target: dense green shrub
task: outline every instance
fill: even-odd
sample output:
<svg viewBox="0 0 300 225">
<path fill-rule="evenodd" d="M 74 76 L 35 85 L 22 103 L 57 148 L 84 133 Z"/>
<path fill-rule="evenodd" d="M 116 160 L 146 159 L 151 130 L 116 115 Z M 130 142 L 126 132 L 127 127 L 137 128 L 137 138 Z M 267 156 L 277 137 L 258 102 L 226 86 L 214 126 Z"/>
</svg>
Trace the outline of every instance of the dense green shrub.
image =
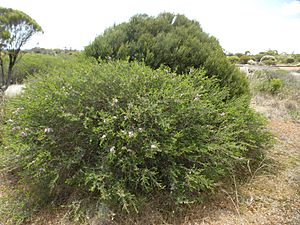
<svg viewBox="0 0 300 225">
<path fill-rule="evenodd" d="M 290 64 L 295 62 L 295 59 L 292 57 L 287 57 L 285 61 L 285 63 Z"/>
<path fill-rule="evenodd" d="M 154 70 L 138 63 L 110 62 L 94 66 L 93 63 L 75 64 L 69 67 L 56 69 L 32 78 L 34 82 L 29 82 L 25 91 L 22 95 L 7 102 L 3 127 L 3 143 L 5 147 L 1 149 L 1 166 L 9 170 L 17 172 L 29 186 L 37 186 L 36 190 L 42 190 L 44 197 L 63 199 L 74 191 L 89 193 L 102 202 L 112 205 L 116 204 L 126 210 L 138 207 L 140 200 L 148 200 L 160 192 L 179 203 L 198 201 L 203 191 L 211 190 L 218 181 L 254 157 L 268 139 L 264 129 L 262 118 L 249 107 L 248 100 L 243 97 L 224 101 L 228 96 L 228 90 L 218 87 L 218 80 L 205 77 L 205 72 L 201 70 L 194 70 L 185 75 L 177 75 L 164 69 Z"/>
<path fill-rule="evenodd" d="M 82 57 L 79 53 L 74 53 L 73 55 L 67 54 L 49 55 L 49 54 L 27 53 L 21 53 L 23 54 L 15 65 L 13 69 L 13 83 L 23 83 L 23 80 L 28 76 L 37 73 L 45 73 L 49 70 L 52 70 L 53 68 L 64 67 L 66 63 L 71 62 L 77 61 L 78 59 Z M 7 64 L 8 62 L 7 56 L 3 57 L 4 61 L 4 64 Z M 3 72 L 7 73 L 7 71 Z"/>
<path fill-rule="evenodd" d="M 236 64 L 240 62 L 240 58 L 238 56 L 234 55 L 232 56 L 228 56 L 227 58 L 231 63 Z"/>
<path fill-rule="evenodd" d="M 260 60 L 260 62 L 266 65 L 276 65 L 276 60 L 275 56 L 271 55 L 267 55 L 263 56 Z"/>
<path fill-rule="evenodd" d="M 247 64 L 249 60 L 252 60 L 252 57 L 247 55 L 242 55 L 239 60 L 240 60 L 240 63 L 243 64 Z"/>
<path fill-rule="evenodd" d="M 156 17 L 152 17 L 145 15 L 139 15 L 132 17 L 129 22 L 116 25 L 108 29 L 101 35 L 96 38 L 90 45 L 85 48 L 85 53 L 89 56 L 102 60 L 111 59 L 120 59 L 132 61 L 142 61 L 147 65 L 154 69 L 160 68 L 161 64 L 168 66 L 173 71 L 179 74 L 188 73 L 191 68 L 200 68 L 204 67 L 209 77 L 215 76 L 219 79 L 221 86 L 225 86 L 229 88 L 231 96 L 238 96 L 242 94 L 248 93 L 248 83 L 244 74 L 227 60 L 222 48 L 216 38 L 204 32 L 197 21 L 190 20 L 182 15 L 176 15 L 169 13 L 163 13 Z"/>
</svg>

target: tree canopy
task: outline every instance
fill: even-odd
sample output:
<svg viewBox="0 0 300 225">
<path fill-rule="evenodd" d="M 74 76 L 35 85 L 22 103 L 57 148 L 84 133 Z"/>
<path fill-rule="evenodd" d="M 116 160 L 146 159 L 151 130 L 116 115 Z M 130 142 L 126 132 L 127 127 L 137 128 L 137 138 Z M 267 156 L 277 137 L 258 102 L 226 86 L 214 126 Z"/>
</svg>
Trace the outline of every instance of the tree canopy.
<svg viewBox="0 0 300 225">
<path fill-rule="evenodd" d="M 16 62 L 19 53 L 21 48 L 34 34 L 38 32 L 42 32 L 42 29 L 38 23 L 29 16 L 22 11 L 16 10 L 10 8 L 6 8 L 0 7 L 0 51 L 7 51 L 8 57 L 9 55 L 8 71 L 7 84 L 9 85 L 12 79 L 12 69 Z M 3 62 L 2 55 L 0 55 L 0 61 L 2 69 L 2 82 L 4 82 L 3 66 Z"/>
<path fill-rule="evenodd" d="M 108 28 L 103 34 L 99 36 L 89 45 L 85 49 L 86 54 L 102 60 L 109 59 L 124 59 L 142 61 L 147 65 L 155 69 L 163 65 L 167 66 L 173 71 L 180 74 L 189 72 L 191 68 L 200 68 L 204 67 L 209 77 L 216 76 L 220 81 L 220 85 L 229 87 L 231 95 L 240 95 L 248 92 L 248 85 L 244 74 L 237 69 L 228 61 L 217 39 L 204 32 L 198 22 L 187 18 L 183 15 L 176 15 L 169 13 L 163 13 L 156 17 L 152 17 L 145 14 L 140 14 L 132 17 L 129 22 L 122 23 Z"/>
</svg>

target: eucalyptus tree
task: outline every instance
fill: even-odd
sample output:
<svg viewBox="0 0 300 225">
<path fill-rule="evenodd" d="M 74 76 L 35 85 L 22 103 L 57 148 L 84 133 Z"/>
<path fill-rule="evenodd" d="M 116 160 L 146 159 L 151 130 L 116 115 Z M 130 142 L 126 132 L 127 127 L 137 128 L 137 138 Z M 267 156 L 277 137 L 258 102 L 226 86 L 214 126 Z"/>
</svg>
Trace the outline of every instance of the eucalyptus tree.
<svg viewBox="0 0 300 225">
<path fill-rule="evenodd" d="M 0 64 L 2 68 L 1 70 L 2 76 L 2 84 L 7 84 L 7 85 L 11 84 L 12 80 L 12 73 L 14 65 L 15 65 L 20 54 L 21 48 L 35 33 L 42 32 L 42 29 L 40 25 L 28 15 L 21 11 L 12 9 L 10 8 L 6 8 L 0 7 Z M 8 60 L 7 79 L 5 83 L 4 73 L 3 52 L 8 56 Z"/>
</svg>

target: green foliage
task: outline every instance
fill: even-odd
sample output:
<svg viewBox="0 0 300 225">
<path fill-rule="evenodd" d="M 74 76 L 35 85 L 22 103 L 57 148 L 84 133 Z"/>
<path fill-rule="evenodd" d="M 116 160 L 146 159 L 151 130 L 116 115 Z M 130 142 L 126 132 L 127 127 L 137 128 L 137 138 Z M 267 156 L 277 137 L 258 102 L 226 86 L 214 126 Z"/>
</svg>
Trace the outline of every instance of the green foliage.
<svg viewBox="0 0 300 225">
<path fill-rule="evenodd" d="M 228 56 L 227 58 L 231 63 L 235 64 L 239 63 L 240 59 L 238 56 L 234 55 L 232 56 Z"/>
<path fill-rule="evenodd" d="M 276 65 L 276 61 L 271 59 L 266 60 L 262 61 L 263 64 L 271 66 L 272 65 Z"/>
<path fill-rule="evenodd" d="M 22 189 L 17 190 L 15 186 L 14 186 L 12 191 L 9 193 L 4 193 L 7 195 L 3 196 L 0 196 L 0 222 L 1 224 L 12 225 L 19 225 L 24 224 L 24 221 L 36 210 L 37 210 L 36 206 L 38 205 L 37 202 L 34 202 L 34 198 L 26 193 L 27 192 L 20 190 Z M 3 178 L 1 176 L 1 182 L 3 182 Z"/>
<path fill-rule="evenodd" d="M 258 70 L 251 78 L 251 89 L 255 92 L 263 92 L 273 94 L 278 94 L 283 91 L 286 93 L 290 91 L 291 90 L 297 90 L 300 86 L 299 79 L 298 79 L 294 76 L 289 74 L 289 72 L 284 70 Z"/>
<path fill-rule="evenodd" d="M 240 63 L 243 64 L 247 64 L 249 60 L 250 60 L 253 58 L 247 55 L 242 55 L 239 60 L 240 60 Z"/>
<path fill-rule="evenodd" d="M 52 68 L 57 68 L 64 67 L 66 63 L 67 64 L 73 62 L 79 62 L 84 56 L 79 53 L 75 53 L 71 55 L 69 54 L 65 54 L 51 55 L 43 54 L 25 53 L 22 57 L 19 63 L 16 64 L 13 70 L 13 78 L 12 83 L 23 83 L 24 79 L 25 79 L 30 75 L 32 75 L 38 73 L 47 73 L 47 71 L 52 70 L 54 69 Z"/>
<path fill-rule="evenodd" d="M 203 191 L 211 190 L 218 181 L 245 163 L 257 153 L 267 141 L 268 137 L 264 130 L 262 118 L 249 108 L 249 99 L 237 98 L 223 102 L 229 95 L 227 90 L 218 86 L 217 80 L 207 78 L 203 70 L 195 70 L 186 75 L 176 75 L 163 69 L 153 70 L 137 63 L 116 62 L 102 63 L 94 67 L 94 63 L 86 62 L 81 64 L 77 63 L 36 76 L 27 85 L 24 94 L 6 103 L 3 127 L 3 147 L 1 151 L 1 164 L 3 168 L 18 174 L 27 186 L 43 191 L 43 199 L 64 199 L 74 191 L 89 193 L 102 202 L 112 206 L 117 206 L 129 211 L 139 208 L 141 201 L 150 199 L 157 193 L 163 193 L 178 203 L 198 202 Z"/>
<path fill-rule="evenodd" d="M 272 78 L 270 81 L 270 90 L 272 94 L 275 94 L 279 92 L 283 85 L 283 83 L 281 79 L 277 78 Z"/>
<path fill-rule="evenodd" d="M 294 61 L 296 60 L 292 57 L 287 57 L 286 59 L 286 63 L 289 64 L 296 62 Z"/>
<path fill-rule="evenodd" d="M 137 15 L 131 18 L 130 22 L 116 25 L 108 29 L 101 35 L 96 38 L 90 45 L 85 48 L 85 53 L 89 56 L 102 60 L 113 59 L 120 59 L 132 61 L 142 61 L 147 65 L 154 69 L 158 69 L 163 64 L 178 74 L 188 73 L 191 68 L 203 68 L 207 71 L 206 75 L 210 77 L 215 76 L 219 79 L 221 86 L 228 87 L 231 96 L 237 96 L 248 93 L 248 83 L 244 74 L 228 61 L 221 47 L 216 39 L 203 31 L 198 22 L 189 19 L 182 15 L 176 15 L 169 13 L 163 13 L 156 17 L 152 17 L 145 15 Z"/>
<path fill-rule="evenodd" d="M 260 60 L 260 62 L 266 65 L 276 65 L 276 60 L 275 56 L 270 55 L 267 55 L 263 56 Z"/>
<path fill-rule="evenodd" d="M 34 33 L 42 31 L 41 27 L 33 19 L 23 12 L 18 10 L 14 10 L 10 8 L 6 8 L 0 7 L 0 43 L 4 45 L 4 48 L 10 50 L 14 49 L 18 49 L 27 42 L 27 41 Z"/>
<path fill-rule="evenodd" d="M 0 57 L 1 79 L 2 85 L 7 85 L 11 84 L 13 79 L 12 74 L 12 70 L 18 59 L 21 47 L 32 37 L 35 33 L 42 32 L 42 28 L 29 16 L 23 12 L 9 8 L 0 7 Z M 8 57 L 8 63 L 7 78 L 5 78 L 4 69 L 3 56 L 2 51 L 5 51 L 5 53 Z"/>
</svg>

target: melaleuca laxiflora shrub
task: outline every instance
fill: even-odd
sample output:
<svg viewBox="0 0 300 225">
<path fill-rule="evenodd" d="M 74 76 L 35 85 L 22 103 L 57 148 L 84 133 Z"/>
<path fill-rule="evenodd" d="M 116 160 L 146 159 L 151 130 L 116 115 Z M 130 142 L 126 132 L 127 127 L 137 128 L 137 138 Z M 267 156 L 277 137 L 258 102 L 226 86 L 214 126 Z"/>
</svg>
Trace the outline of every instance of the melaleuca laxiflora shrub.
<svg viewBox="0 0 300 225">
<path fill-rule="evenodd" d="M 21 97 L 12 99 L 7 103 L 3 142 L 5 146 L 2 151 L 3 163 L 15 170 L 27 181 L 49 188 L 49 195 L 55 196 L 70 190 L 84 191 L 109 204 L 117 204 L 127 210 L 137 207 L 139 200 L 152 198 L 156 193 L 162 193 L 179 203 L 198 201 L 202 192 L 212 189 L 218 181 L 243 164 L 251 154 L 267 142 L 262 120 L 248 105 L 248 100 L 241 98 L 225 102 L 229 91 L 218 87 L 218 81 L 205 76 L 205 71 L 195 70 L 186 75 L 176 75 L 165 70 L 153 70 L 139 63 L 109 62 L 95 66 L 78 64 L 35 77 Z"/>
</svg>

